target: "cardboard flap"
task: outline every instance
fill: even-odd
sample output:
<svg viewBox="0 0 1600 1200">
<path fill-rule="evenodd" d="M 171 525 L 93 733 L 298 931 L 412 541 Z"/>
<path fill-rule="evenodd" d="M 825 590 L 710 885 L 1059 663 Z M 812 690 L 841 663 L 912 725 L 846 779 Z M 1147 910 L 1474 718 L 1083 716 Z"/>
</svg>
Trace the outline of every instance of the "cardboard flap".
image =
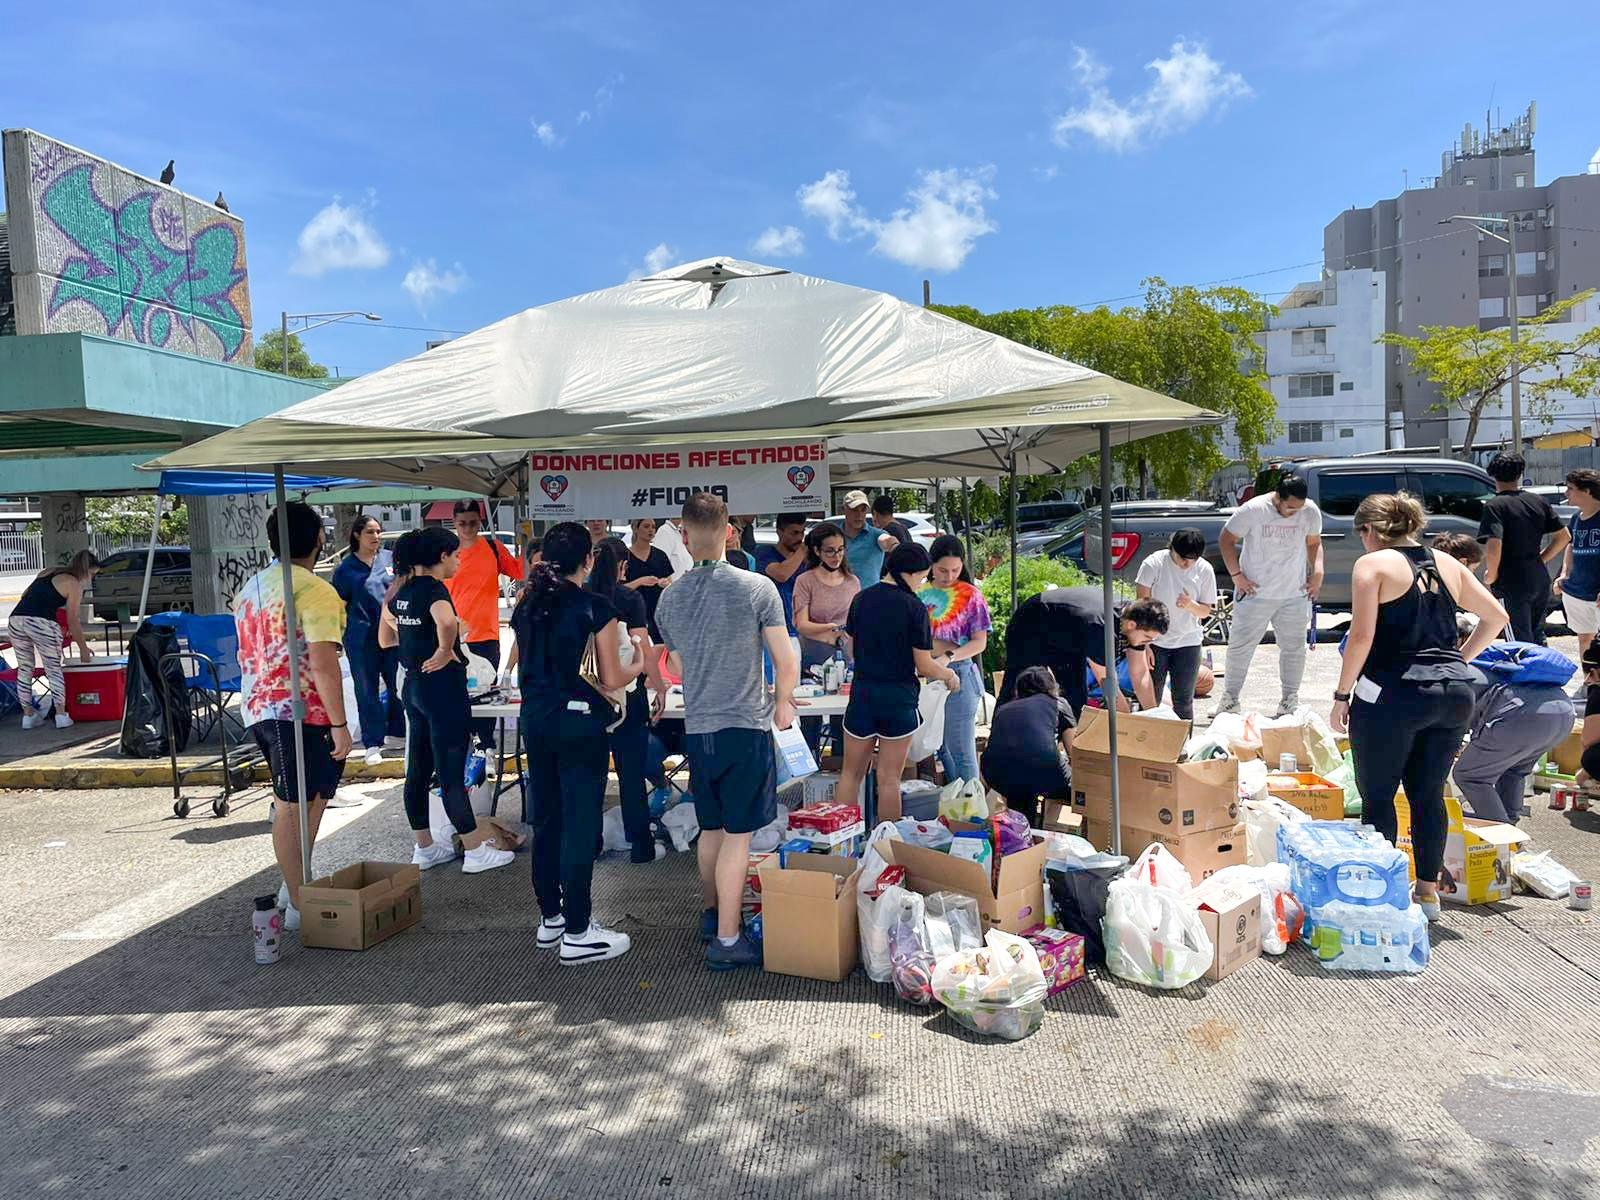
<svg viewBox="0 0 1600 1200">
<path fill-rule="evenodd" d="M 1518 827 L 1503 823 L 1480 820 L 1475 818 L 1464 818 L 1463 823 L 1465 830 L 1481 841 L 1496 846 L 1516 846 L 1529 840 L 1529 835 Z"/>
<path fill-rule="evenodd" d="M 834 855 L 808 854 L 791 854 L 788 859 L 788 865 L 783 867 L 772 861 L 762 864 L 758 872 L 763 894 L 781 894 L 832 900 L 838 896 L 842 886 L 853 880 L 860 867 L 859 861 Z"/>
<path fill-rule="evenodd" d="M 985 867 L 969 860 L 952 858 L 949 854 L 897 840 L 885 839 L 876 844 L 888 863 L 904 866 L 910 876 L 926 883 L 937 885 L 941 889 L 955 891 L 970 895 L 993 896 L 989 872 Z"/>
<path fill-rule="evenodd" d="M 1188 722 L 1134 714 L 1119 713 L 1117 719 L 1117 746 L 1119 756 L 1176 764 L 1189 734 Z M 1104 710 L 1086 708 L 1072 740 L 1073 750 L 1110 754 L 1110 717 Z"/>
</svg>

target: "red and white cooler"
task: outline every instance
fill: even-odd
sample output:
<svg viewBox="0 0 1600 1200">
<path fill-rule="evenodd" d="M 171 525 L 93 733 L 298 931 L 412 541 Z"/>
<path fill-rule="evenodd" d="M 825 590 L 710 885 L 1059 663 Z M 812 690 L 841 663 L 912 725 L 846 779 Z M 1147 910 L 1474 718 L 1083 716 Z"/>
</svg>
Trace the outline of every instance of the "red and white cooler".
<svg viewBox="0 0 1600 1200">
<path fill-rule="evenodd" d="M 122 719 L 125 699 L 126 657 L 96 658 L 89 663 L 63 662 L 66 691 L 66 713 L 76 722 L 117 721 Z"/>
</svg>

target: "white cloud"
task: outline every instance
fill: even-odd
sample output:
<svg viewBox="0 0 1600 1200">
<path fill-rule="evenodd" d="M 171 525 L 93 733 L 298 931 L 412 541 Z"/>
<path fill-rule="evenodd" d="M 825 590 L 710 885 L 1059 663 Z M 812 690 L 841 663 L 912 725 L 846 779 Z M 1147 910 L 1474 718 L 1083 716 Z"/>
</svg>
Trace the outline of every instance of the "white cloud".
<svg viewBox="0 0 1600 1200">
<path fill-rule="evenodd" d="M 641 266 L 631 271 L 627 277 L 630 281 L 640 279 L 660 272 L 672 264 L 678 253 L 665 242 L 661 242 L 646 252 Z"/>
<path fill-rule="evenodd" d="M 799 257 L 805 251 L 804 232 L 792 225 L 787 225 L 781 228 L 774 226 L 768 227 L 752 242 L 751 248 L 754 253 L 771 258 Z"/>
<path fill-rule="evenodd" d="M 1131 151 L 1152 140 L 1188 129 L 1212 112 L 1221 113 L 1232 100 L 1251 97 L 1252 90 L 1239 72 L 1228 71 L 1199 44 L 1180 38 L 1173 42 L 1168 58 L 1157 58 L 1145 65 L 1156 74 L 1145 91 L 1124 102 L 1113 97 L 1105 85 L 1110 72 L 1088 49 L 1075 47 L 1073 68 L 1086 97 L 1083 104 L 1058 116 L 1052 128 L 1056 142 L 1066 146 L 1079 133 L 1116 152 Z"/>
<path fill-rule="evenodd" d="M 592 113 L 587 109 L 579 111 L 574 122 L 578 125 L 581 126 L 589 122 L 592 118 Z"/>
<path fill-rule="evenodd" d="M 419 309 L 425 311 L 430 301 L 438 297 L 456 294 L 467 284 L 469 278 L 459 262 L 441 271 L 433 258 L 423 261 L 414 262 L 402 280 L 401 286 L 412 298 Z"/>
<path fill-rule="evenodd" d="M 319 276 L 333 269 L 380 269 L 390 261 L 390 251 L 364 210 L 357 205 L 343 206 L 337 198 L 314 215 L 298 235 L 298 255 L 290 270 L 298 275 Z"/>
<path fill-rule="evenodd" d="M 875 218 L 857 203 L 847 170 L 830 170 L 820 179 L 801 188 L 797 194 L 803 213 L 825 223 L 830 237 L 840 241 L 870 234 L 874 239 L 873 251 L 909 267 L 946 271 L 958 269 L 980 238 L 998 228 L 986 213 L 985 202 L 997 197 L 991 185 L 995 173 L 992 167 L 922 171 L 917 184 L 906 194 L 909 202 L 886 219 Z"/>
<path fill-rule="evenodd" d="M 558 148 L 563 144 L 565 139 L 558 135 L 552 123 L 548 120 L 540 121 L 530 118 L 530 123 L 537 138 L 541 144 L 547 148 Z"/>
</svg>

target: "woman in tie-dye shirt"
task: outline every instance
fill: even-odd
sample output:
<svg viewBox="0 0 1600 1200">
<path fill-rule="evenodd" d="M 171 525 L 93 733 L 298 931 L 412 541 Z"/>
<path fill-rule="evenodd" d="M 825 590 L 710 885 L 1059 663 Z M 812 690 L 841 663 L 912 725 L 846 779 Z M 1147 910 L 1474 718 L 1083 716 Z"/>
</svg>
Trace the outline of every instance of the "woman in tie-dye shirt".
<svg viewBox="0 0 1600 1200">
<path fill-rule="evenodd" d="M 979 664 L 992 624 L 988 606 L 966 567 L 961 539 L 947 534 L 936 538 L 931 546 L 932 570 L 929 583 L 918 594 L 929 611 L 935 661 L 951 666 L 960 679 L 960 690 L 949 697 L 945 709 L 944 741 L 939 754 L 947 779 L 977 779 L 979 771 L 975 729 L 984 694 Z"/>
</svg>

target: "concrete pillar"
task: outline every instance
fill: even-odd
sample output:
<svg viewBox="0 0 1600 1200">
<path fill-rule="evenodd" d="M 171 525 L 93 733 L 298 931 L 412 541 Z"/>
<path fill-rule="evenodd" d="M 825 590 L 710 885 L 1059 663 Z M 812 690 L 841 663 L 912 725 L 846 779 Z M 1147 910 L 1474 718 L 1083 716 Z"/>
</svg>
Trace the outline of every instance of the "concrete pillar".
<svg viewBox="0 0 1600 1200">
<path fill-rule="evenodd" d="M 234 599 L 241 586 L 273 560 L 267 539 L 267 521 L 271 506 L 271 494 L 206 497 L 189 497 L 189 536 L 191 544 L 195 613 L 216 615 L 231 612 Z"/>
<path fill-rule="evenodd" d="M 76 493 L 54 493 L 41 496 L 42 555 L 44 566 L 65 566 L 77 552 L 89 548 L 90 543 L 83 495 Z"/>
</svg>

